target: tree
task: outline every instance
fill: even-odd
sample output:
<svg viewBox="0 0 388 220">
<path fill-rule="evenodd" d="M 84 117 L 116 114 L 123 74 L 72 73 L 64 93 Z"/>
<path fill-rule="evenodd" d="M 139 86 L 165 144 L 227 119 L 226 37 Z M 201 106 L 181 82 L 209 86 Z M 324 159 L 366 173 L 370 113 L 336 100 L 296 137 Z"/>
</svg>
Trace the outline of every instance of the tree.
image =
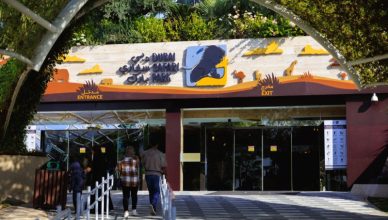
<svg viewBox="0 0 388 220">
<path fill-rule="evenodd" d="M 353 61 L 365 58 L 371 58 L 380 55 L 386 55 L 388 52 L 388 9 L 388 2 L 384 0 L 370 0 L 366 1 L 358 0 L 344 0 L 340 1 L 330 0 L 276 0 L 275 2 L 286 7 L 307 22 L 318 31 L 335 46 L 348 61 Z M 366 63 L 353 66 L 357 72 L 360 78 L 361 85 L 365 86 L 369 84 L 379 83 L 383 82 L 388 83 L 388 58 L 382 60 Z"/>
<path fill-rule="evenodd" d="M 12 59 L 0 69 L 0 140 L 0 151 L 7 151 L 20 152 L 25 150 L 23 141 L 25 136 L 25 127 L 32 118 L 41 96 L 51 75 L 46 73 L 50 68 L 49 62 L 46 61 L 46 65 L 42 67 L 42 71 L 28 76 L 26 82 L 19 95 L 13 113 L 11 126 L 4 141 L 3 137 L 5 132 L 3 127 L 9 104 L 15 87 L 23 72 L 26 72 L 26 65 L 18 61 Z M 31 20 L 31 19 L 15 10 L 4 3 L 0 1 L 0 19 L 1 23 L 0 28 L 0 48 L 10 50 L 17 53 L 22 54 L 28 58 L 32 57 L 36 46 L 39 42 L 46 30 Z M 49 0 L 33 1 L 23 0 L 22 3 L 45 19 L 50 21 L 58 14 L 61 9 L 67 2 L 66 0 L 59 0 L 53 1 Z M 46 60 L 53 60 L 49 58 Z"/>
</svg>

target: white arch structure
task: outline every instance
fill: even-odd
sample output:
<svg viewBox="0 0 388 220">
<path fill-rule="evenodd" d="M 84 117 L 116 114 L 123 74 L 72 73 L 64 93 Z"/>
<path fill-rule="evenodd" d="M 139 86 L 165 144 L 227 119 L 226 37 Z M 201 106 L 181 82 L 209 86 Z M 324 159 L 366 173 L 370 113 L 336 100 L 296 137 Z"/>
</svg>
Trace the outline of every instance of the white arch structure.
<svg viewBox="0 0 388 220">
<path fill-rule="evenodd" d="M 79 11 L 89 0 L 73 0 L 69 1 L 65 7 L 61 11 L 57 16 L 52 23 L 48 22 L 43 18 L 18 1 L 16 0 L 2 0 L 7 4 L 23 14 L 27 16 L 37 23 L 43 27 L 48 30 L 41 40 L 39 44 L 34 50 L 34 54 L 32 60 L 22 55 L 8 50 L 2 49 L 1 48 L 0 53 L 13 57 L 28 65 L 27 66 L 26 70 L 21 74 L 13 93 L 4 124 L 4 128 L 3 137 L 5 136 L 13 110 L 17 97 L 22 86 L 30 70 L 34 70 L 39 72 L 41 67 L 49 52 L 61 34 L 74 17 Z"/>
<path fill-rule="evenodd" d="M 70 0 L 57 16 L 52 23 L 51 23 L 32 11 L 17 0 L 1 0 L 4 2 L 30 18 L 41 26 L 48 30 L 42 38 L 40 42 L 35 49 L 32 59 L 30 59 L 20 54 L 4 49 L 0 49 L 0 53 L 17 59 L 26 64 L 27 66 L 26 70 L 21 75 L 13 94 L 10 105 L 7 112 L 6 120 L 4 126 L 4 136 L 6 132 L 16 99 L 27 75 L 30 70 L 40 71 L 42 65 L 51 49 L 64 30 L 75 17 L 78 18 L 88 12 L 77 14 L 80 10 L 89 0 Z M 276 12 L 289 19 L 318 42 L 334 57 L 350 76 L 359 89 L 361 89 L 360 82 L 358 75 L 352 66 L 384 59 L 388 59 L 388 54 L 377 56 L 370 58 L 365 58 L 353 61 L 347 61 L 337 48 L 333 45 L 320 33 L 286 7 L 282 6 L 271 0 L 249 0 Z M 110 0 L 96 0 L 90 9 L 97 8 Z M 371 85 L 367 85 L 367 87 L 371 86 L 386 85 L 388 83 L 379 83 Z"/>
</svg>

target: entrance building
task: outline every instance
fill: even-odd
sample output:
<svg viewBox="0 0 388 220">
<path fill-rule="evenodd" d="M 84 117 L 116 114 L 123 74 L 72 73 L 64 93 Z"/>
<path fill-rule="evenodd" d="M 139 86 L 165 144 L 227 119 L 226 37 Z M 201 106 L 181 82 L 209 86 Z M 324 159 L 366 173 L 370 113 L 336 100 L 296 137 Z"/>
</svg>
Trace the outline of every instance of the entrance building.
<svg viewBox="0 0 388 220">
<path fill-rule="evenodd" d="M 122 157 L 126 146 L 133 145 L 138 153 L 148 148 L 148 138 L 153 135 L 162 136 L 159 147 L 166 155 L 168 166 L 168 180 L 174 190 L 252 190 L 257 191 L 346 190 L 354 184 L 377 181 L 386 178 L 382 168 L 386 160 L 385 144 L 388 116 L 386 112 L 388 88 L 383 86 L 359 91 L 354 84 L 326 51 L 310 37 L 297 37 L 290 39 L 248 39 L 217 41 L 158 43 L 125 45 L 113 45 L 73 48 L 62 64 L 57 66 L 53 81 L 49 83 L 34 120 L 29 128 L 27 141 L 37 145 L 55 160 L 61 160 L 66 167 L 74 154 L 93 161 L 93 150 L 98 149 L 105 154 L 111 170 Z M 377 92 L 380 102 L 371 102 L 370 97 Z"/>
</svg>

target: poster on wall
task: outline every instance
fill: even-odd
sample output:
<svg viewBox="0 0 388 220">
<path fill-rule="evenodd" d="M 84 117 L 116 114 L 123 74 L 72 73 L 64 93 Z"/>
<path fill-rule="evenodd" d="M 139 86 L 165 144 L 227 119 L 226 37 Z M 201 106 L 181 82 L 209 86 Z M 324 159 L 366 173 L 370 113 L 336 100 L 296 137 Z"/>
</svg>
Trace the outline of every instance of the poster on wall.
<svg viewBox="0 0 388 220">
<path fill-rule="evenodd" d="M 325 148 L 325 169 L 329 170 L 340 169 L 345 169 L 347 165 L 347 156 L 346 133 L 346 120 L 324 120 L 324 140 Z"/>
</svg>

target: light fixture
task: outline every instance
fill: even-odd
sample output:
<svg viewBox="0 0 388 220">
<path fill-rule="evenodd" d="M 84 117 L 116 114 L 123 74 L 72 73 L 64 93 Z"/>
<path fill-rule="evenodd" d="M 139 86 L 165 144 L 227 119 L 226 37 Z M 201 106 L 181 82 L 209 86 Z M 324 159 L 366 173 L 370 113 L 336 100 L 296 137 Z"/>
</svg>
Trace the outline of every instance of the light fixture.
<svg viewBox="0 0 388 220">
<path fill-rule="evenodd" d="M 376 93 L 373 93 L 373 95 L 371 99 L 372 102 L 378 102 L 379 101 L 377 96 Z"/>
</svg>

